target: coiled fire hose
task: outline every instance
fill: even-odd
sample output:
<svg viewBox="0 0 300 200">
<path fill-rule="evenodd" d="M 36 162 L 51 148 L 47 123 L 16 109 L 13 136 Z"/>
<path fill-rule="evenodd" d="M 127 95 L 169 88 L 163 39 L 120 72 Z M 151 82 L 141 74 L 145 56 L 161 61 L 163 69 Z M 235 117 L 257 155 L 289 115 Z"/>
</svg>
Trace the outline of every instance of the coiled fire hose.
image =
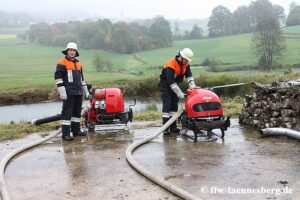
<svg viewBox="0 0 300 200">
<path fill-rule="evenodd" d="M 46 137 L 41 139 L 25 145 L 18 148 L 13 151 L 5 156 L 2 160 L 0 164 L 0 191 L 2 200 L 10 200 L 10 197 L 6 181 L 5 180 L 5 169 L 7 164 L 13 157 L 22 152 L 33 147 L 45 142 L 55 137 L 61 133 L 61 128 L 59 129 L 50 135 Z"/>
<path fill-rule="evenodd" d="M 135 161 L 132 155 L 133 151 L 138 147 L 156 138 L 157 137 L 168 127 L 176 120 L 179 118 L 183 111 L 183 108 L 180 108 L 175 115 L 170 118 L 169 121 L 160 128 L 152 135 L 149 136 L 141 140 L 135 142 L 129 146 L 126 150 L 126 158 L 129 163 L 133 168 L 146 177 L 160 186 L 174 194 L 184 199 L 189 200 L 200 200 L 200 199 L 189 193 L 165 180 L 154 175 L 149 171 L 141 166 L 138 162 Z"/>
</svg>

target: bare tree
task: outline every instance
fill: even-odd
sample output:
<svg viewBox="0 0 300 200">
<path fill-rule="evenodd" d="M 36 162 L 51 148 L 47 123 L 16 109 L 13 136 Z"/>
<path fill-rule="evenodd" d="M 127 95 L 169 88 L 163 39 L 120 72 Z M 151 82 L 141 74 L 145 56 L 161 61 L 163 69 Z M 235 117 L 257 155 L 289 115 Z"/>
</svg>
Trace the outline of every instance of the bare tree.
<svg viewBox="0 0 300 200">
<path fill-rule="evenodd" d="M 285 47 L 285 41 L 281 31 L 279 23 L 276 17 L 272 17 L 264 19 L 258 22 L 257 26 L 257 30 L 253 35 L 252 40 L 252 44 L 254 48 L 255 53 L 258 55 L 259 59 L 259 66 L 260 66 L 262 70 L 269 70 L 273 68 L 274 60 L 276 58 L 281 56 Z"/>
</svg>

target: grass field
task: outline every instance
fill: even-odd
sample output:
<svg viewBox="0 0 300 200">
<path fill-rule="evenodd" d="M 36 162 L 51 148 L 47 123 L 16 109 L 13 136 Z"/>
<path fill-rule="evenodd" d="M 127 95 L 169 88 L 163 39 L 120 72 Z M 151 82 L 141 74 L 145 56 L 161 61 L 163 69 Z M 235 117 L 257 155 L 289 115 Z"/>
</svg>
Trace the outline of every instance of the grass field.
<svg viewBox="0 0 300 200">
<path fill-rule="evenodd" d="M 175 41 L 172 47 L 146 51 L 128 55 L 95 50 L 89 50 L 79 49 L 80 53 L 79 59 L 84 66 L 85 79 L 89 82 L 95 83 L 98 85 L 112 85 L 129 80 L 138 80 L 159 74 L 161 65 L 167 60 L 175 55 L 177 51 L 185 47 L 191 48 L 194 52 L 194 58 L 192 64 L 200 63 L 206 58 L 214 59 L 220 62 L 225 63 L 227 67 L 234 66 L 252 66 L 256 65 L 256 59 L 253 55 L 250 48 L 251 34 L 244 34 L 240 35 L 230 36 L 209 39 L 195 40 Z M 55 70 L 56 62 L 63 57 L 61 53 L 62 47 L 48 47 L 22 41 L 13 34 L 0 34 L 0 59 L 2 63 L 0 69 L 0 92 L 9 92 L 14 93 L 29 88 L 42 88 L 49 89 L 54 87 L 54 83 L 53 74 Z M 284 64 L 293 64 L 300 63 L 300 26 L 283 28 L 286 38 L 287 49 L 281 61 Z M 106 73 L 96 72 L 92 65 L 93 55 L 99 51 L 106 57 L 110 59 L 113 63 L 114 69 L 112 73 Z M 211 75 L 199 69 L 193 69 L 195 76 L 202 74 Z M 136 72 L 142 72 L 144 76 L 138 76 Z M 242 72 L 246 77 L 248 72 Z"/>
<path fill-rule="evenodd" d="M 136 53 L 128 55 L 96 50 L 91 50 L 79 49 L 80 53 L 79 59 L 84 66 L 84 72 L 86 81 L 100 86 L 122 86 L 131 81 L 128 87 L 135 91 L 138 85 L 140 88 L 132 95 L 139 95 L 147 90 L 147 86 L 154 88 L 160 72 L 160 66 L 168 59 L 174 56 L 177 51 L 185 47 L 191 48 L 194 52 L 194 58 L 192 64 L 199 64 L 206 58 L 218 60 L 221 63 L 226 63 L 225 67 L 238 66 L 252 66 L 256 65 L 256 59 L 253 55 L 250 48 L 251 34 L 243 34 L 241 35 L 229 36 L 209 39 L 195 40 L 175 41 L 172 47 Z M 0 57 L 2 64 L 0 68 L 0 93 L 6 93 L 17 94 L 24 90 L 32 88 L 48 91 L 55 87 L 55 82 L 53 76 L 57 61 L 63 57 L 61 53 L 62 47 L 48 47 L 22 41 L 16 37 L 15 33 L 22 30 L 13 30 L 15 29 L 4 30 L 0 29 Z M 231 72 L 207 72 L 202 69 L 193 69 L 194 76 L 197 77 L 197 84 L 203 86 L 210 86 L 226 84 L 238 82 L 249 82 L 254 80 L 262 83 L 280 80 L 285 80 L 300 77 L 299 73 L 294 73 L 285 75 L 284 70 L 278 70 L 270 72 L 249 71 Z M 283 65 L 300 63 L 300 26 L 283 28 L 286 39 L 287 50 L 285 52 L 283 57 L 280 61 Z M 28 133 L 39 131 L 53 130 L 57 124 L 53 124 L 37 129 L 27 124 L 19 124 L 15 125 L 0 125 L 0 140 L 10 139 L 23 136 Z M 112 61 L 114 70 L 110 73 L 96 72 L 92 65 L 92 60 L 94 55 L 99 52 Z M 225 114 L 235 116 L 239 113 L 243 103 L 243 99 L 239 98 L 232 99 L 223 99 Z M 161 113 L 151 109 L 148 113 L 137 113 L 135 116 L 136 120 L 153 120 L 160 119 Z M 227 91 L 234 96 L 237 90 L 232 91 Z M 142 72 L 144 76 L 139 76 L 137 72 Z M 145 81 L 140 85 L 139 81 Z M 44 96 L 47 96 L 47 92 L 45 92 Z"/>
</svg>

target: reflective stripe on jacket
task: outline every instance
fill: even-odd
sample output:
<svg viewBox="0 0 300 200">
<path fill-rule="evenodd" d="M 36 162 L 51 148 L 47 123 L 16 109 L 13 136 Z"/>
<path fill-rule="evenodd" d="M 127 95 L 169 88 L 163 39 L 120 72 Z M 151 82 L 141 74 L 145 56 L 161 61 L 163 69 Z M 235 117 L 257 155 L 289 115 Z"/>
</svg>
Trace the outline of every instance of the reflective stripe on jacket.
<svg viewBox="0 0 300 200">
<path fill-rule="evenodd" d="M 65 86 L 67 94 L 70 95 L 83 95 L 82 85 L 86 85 L 85 84 L 82 71 L 82 66 L 80 62 L 76 59 L 72 60 L 67 57 L 65 57 L 65 58 L 59 61 L 56 67 L 56 70 L 54 76 L 57 86 Z"/>
</svg>

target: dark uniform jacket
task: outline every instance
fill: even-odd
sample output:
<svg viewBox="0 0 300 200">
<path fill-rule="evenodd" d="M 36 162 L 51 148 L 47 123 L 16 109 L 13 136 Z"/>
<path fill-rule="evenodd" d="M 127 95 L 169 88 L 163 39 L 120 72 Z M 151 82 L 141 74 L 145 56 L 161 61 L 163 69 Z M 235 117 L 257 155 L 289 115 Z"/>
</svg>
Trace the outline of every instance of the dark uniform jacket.
<svg viewBox="0 0 300 200">
<path fill-rule="evenodd" d="M 85 85 L 82 70 L 82 66 L 80 62 L 75 58 L 72 60 L 68 57 L 66 55 L 66 57 L 58 62 L 54 76 L 56 83 L 58 87 L 63 86 L 65 86 L 67 95 L 83 95 L 83 93 L 82 86 Z"/>
<path fill-rule="evenodd" d="M 173 83 L 180 84 L 183 80 L 184 76 L 187 78 L 192 77 L 192 73 L 190 69 L 190 65 L 188 63 L 184 65 L 179 61 L 178 62 L 179 55 L 178 55 L 174 58 L 173 58 L 164 64 L 163 68 L 160 75 L 160 80 L 159 85 L 161 89 L 164 88 L 172 89 L 170 87 L 170 85 L 175 84 Z"/>
</svg>

